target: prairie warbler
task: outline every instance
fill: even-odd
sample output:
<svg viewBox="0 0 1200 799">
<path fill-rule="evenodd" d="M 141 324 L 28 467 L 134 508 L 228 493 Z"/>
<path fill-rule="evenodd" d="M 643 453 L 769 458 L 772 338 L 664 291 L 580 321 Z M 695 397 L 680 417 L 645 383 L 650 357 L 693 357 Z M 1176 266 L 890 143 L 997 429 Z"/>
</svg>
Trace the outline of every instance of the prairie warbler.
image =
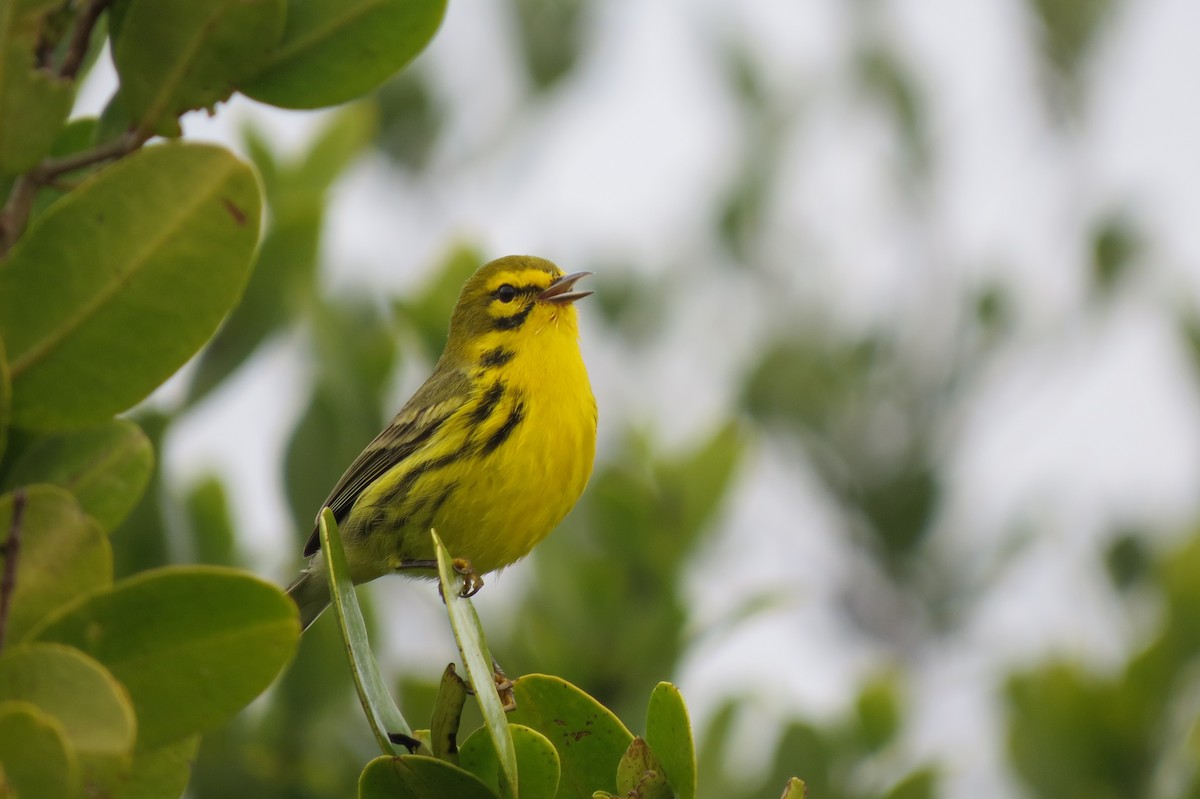
<svg viewBox="0 0 1200 799">
<path fill-rule="evenodd" d="M 594 459 L 597 409 L 579 347 L 575 301 L 593 292 L 575 290 L 575 283 L 588 272 L 566 275 L 550 261 L 528 256 L 508 256 L 483 265 L 465 284 L 451 318 L 447 344 L 430 377 L 342 475 L 325 502 L 338 521 L 353 582 L 359 585 L 393 571 L 432 578 L 437 573 L 429 530 L 435 528 L 470 580 L 515 562 L 529 553 L 571 510 L 589 479 Z M 302 627 L 307 628 L 328 605 L 329 594 L 315 528 L 303 552 L 311 561 L 288 590 L 300 609 Z"/>
</svg>

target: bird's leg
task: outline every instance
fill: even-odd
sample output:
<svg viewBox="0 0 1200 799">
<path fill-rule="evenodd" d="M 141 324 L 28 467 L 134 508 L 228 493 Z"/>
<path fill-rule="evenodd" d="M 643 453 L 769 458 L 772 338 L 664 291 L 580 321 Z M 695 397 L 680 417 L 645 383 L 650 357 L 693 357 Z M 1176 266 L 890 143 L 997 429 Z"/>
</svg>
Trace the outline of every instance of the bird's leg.
<svg viewBox="0 0 1200 799">
<path fill-rule="evenodd" d="M 492 677 L 503 711 L 510 712 L 516 710 L 517 705 L 515 700 L 514 683 L 508 679 L 505 673 L 498 663 L 493 658 L 493 668 Z M 476 694 L 474 687 L 468 687 L 468 694 L 472 696 Z"/>
<path fill-rule="evenodd" d="M 515 701 L 514 684 L 507 676 L 498 663 L 493 658 L 493 680 L 499 697 L 501 701 L 502 709 L 506 712 L 511 712 L 515 710 L 517 706 Z"/>
<path fill-rule="evenodd" d="M 463 587 L 460 593 L 460 597 L 467 598 L 472 597 L 483 587 L 484 583 L 482 578 L 474 569 L 470 561 L 462 558 L 455 558 L 453 561 L 453 567 L 456 572 L 463 577 L 464 581 Z"/>
<path fill-rule="evenodd" d="M 484 585 L 484 580 L 474 569 L 470 561 L 462 558 L 455 558 L 452 563 L 454 570 L 463 577 L 463 586 L 458 595 L 464 598 L 473 597 Z M 435 560 L 425 560 L 417 559 L 400 561 L 393 564 L 393 569 L 399 571 L 410 569 L 436 570 L 439 566 Z M 441 593 L 441 588 L 439 583 L 439 593 Z"/>
</svg>

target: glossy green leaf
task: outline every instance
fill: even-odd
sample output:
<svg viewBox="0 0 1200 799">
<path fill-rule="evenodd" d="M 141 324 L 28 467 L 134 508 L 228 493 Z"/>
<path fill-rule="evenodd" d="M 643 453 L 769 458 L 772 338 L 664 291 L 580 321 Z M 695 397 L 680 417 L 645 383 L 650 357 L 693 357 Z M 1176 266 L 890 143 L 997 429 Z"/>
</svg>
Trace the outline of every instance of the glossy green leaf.
<svg viewBox="0 0 1200 799">
<path fill-rule="evenodd" d="M 510 733 L 513 741 L 519 781 L 521 799 L 552 799 L 556 796 L 560 778 L 560 764 L 558 754 L 548 739 L 537 731 L 520 724 L 510 724 Z M 459 754 L 461 767 L 478 777 L 493 790 L 499 793 L 499 763 L 493 743 L 485 728 L 480 727 L 473 732 L 464 743 Z"/>
<path fill-rule="evenodd" d="M 646 741 L 663 769 L 677 799 L 694 799 L 697 789 L 696 762 L 692 730 L 685 703 L 677 687 L 667 682 L 660 682 L 651 693 L 647 714 L 646 731 Z"/>
<path fill-rule="evenodd" d="M 806 799 L 807 795 L 807 788 L 805 784 L 802 780 L 792 777 L 785 786 L 785 787 L 780 799 Z"/>
<path fill-rule="evenodd" d="M 376 125 L 374 104 L 358 103 L 349 105 L 331 118 L 308 152 L 295 163 L 277 164 L 265 140 L 252 127 L 245 132 L 247 144 L 263 177 L 271 220 L 241 301 L 200 356 L 189 391 L 189 402 L 195 402 L 245 362 L 265 339 L 287 324 L 297 313 L 311 308 L 327 189 L 352 160 L 370 146 Z"/>
<path fill-rule="evenodd" d="M 145 572 L 117 583 L 111 591 L 85 598 L 62 610 L 34 635 L 39 640 L 61 642 L 79 648 L 101 662 L 127 687 L 136 709 L 139 725 L 138 748 L 155 748 L 224 722 L 269 686 L 293 653 L 299 633 L 295 606 L 279 588 L 244 572 L 212 566 L 204 567 L 170 567 Z"/>
<path fill-rule="evenodd" d="M 250 168 L 223 149 L 207 145 L 173 144 L 146 148 L 93 175 L 34 222 L 0 269 L 0 334 L 6 342 L 12 378 L 14 425 L 36 429 L 77 428 L 97 423 L 138 402 L 183 364 L 208 338 L 240 294 L 257 244 L 261 205 L 258 185 Z"/>
<path fill-rule="evenodd" d="M 16 174 L 35 166 L 49 150 L 71 107 L 74 97 L 73 84 L 37 67 L 37 52 L 44 10 L 33 4 L 6 2 L 0 5 L 0 118 L 5 124 L 0 124 L 0 174 Z"/>
<path fill-rule="evenodd" d="M 358 799 L 496 799 L 496 795 L 473 775 L 452 764 L 435 758 L 416 755 L 406 755 L 398 757 L 379 757 L 371 761 L 360 775 Z"/>
<path fill-rule="evenodd" d="M 112 555 L 110 545 L 99 524 L 85 514 L 71 495 L 61 488 L 47 485 L 35 485 L 22 490 L 24 502 L 20 515 L 20 534 L 15 587 L 5 639 L 10 643 L 21 641 L 43 618 L 80 596 L 110 586 L 112 581 Z M 13 526 L 17 492 L 0 495 L 0 542 L 7 542 Z"/>
<path fill-rule="evenodd" d="M 133 0 L 127 5 L 113 52 L 113 60 L 120 78 L 122 101 L 142 131 L 157 131 L 184 111 L 211 107 L 229 97 L 241 80 L 261 70 L 269 50 L 279 41 L 284 29 L 285 0 L 209 0 L 200 4 L 189 0 Z"/>
<path fill-rule="evenodd" d="M 23 702 L 1 702 L 0 707 L 0 795 L 42 799 L 72 799 L 80 795 L 80 775 L 77 760 L 64 734 L 60 723 L 31 703 Z"/>
<path fill-rule="evenodd" d="M 366 629 L 346 562 L 341 540 L 332 511 L 326 507 L 319 518 L 321 547 L 328 577 L 332 608 L 338 620 L 354 683 L 369 724 L 380 748 L 387 754 L 395 754 L 398 750 L 388 737 L 389 733 L 399 733 L 412 738 L 413 731 L 397 707 L 380 675 L 377 663 L 371 651 Z"/>
<path fill-rule="evenodd" d="M 287 108 L 314 108 L 342 103 L 354 99 L 377 86 L 412 60 L 430 42 L 445 13 L 445 0 L 289 0 L 284 36 L 263 71 L 240 88 L 245 94 L 259 101 Z"/>
<path fill-rule="evenodd" d="M 136 724 L 133 707 L 125 688 L 100 664 L 76 649 L 58 644 L 28 643 L 7 649 L 0 658 L 0 701 L 19 701 L 32 703 L 59 723 L 64 737 L 77 756 L 84 782 L 114 794 L 130 768 L 136 737 Z"/>
<path fill-rule="evenodd" d="M 437 758 L 457 763 L 458 744 L 457 739 L 463 709 L 465 705 L 468 686 L 458 674 L 453 663 L 446 666 L 441 679 L 431 720 L 430 736 L 432 752 Z"/>
<path fill-rule="evenodd" d="M 430 531 L 436 553 L 443 598 L 456 640 L 488 732 L 499 758 L 500 796 L 514 798 L 519 795 L 517 765 L 513 741 L 503 706 L 493 676 L 494 661 L 488 650 L 481 624 L 471 601 L 460 595 L 464 578 L 454 570 L 452 557 L 435 531 Z"/>
<path fill-rule="evenodd" d="M 618 764 L 616 777 L 618 793 L 627 796 L 636 796 L 640 799 L 672 799 L 673 794 L 662 767 L 647 743 L 640 737 L 635 737 L 629 746 Z"/>
<path fill-rule="evenodd" d="M 48 483 L 60 486 L 70 492 L 85 512 L 97 520 L 106 531 L 111 531 L 127 516 L 139 499 L 149 480 L 153 467 L 153 451 L 150 441 L 136 424 L 122 419 L 114 419 L 98 427 L 76 432 L 44 436 L 37 439 L 20 454 L 2 483 L 5 488 L 36 483 Z"/>
<path fill-rule="evenodd" d="M 558 754 L 548 739 L 539 732 L 523 725 L 513 724 L 510 728 L 516 756 L 521 799 L 552 799 L 556 796 L 561 770 Z"/>
<path fill-rule="evenodd" d="M 194 735 L 154 749 L 140 750 L 135 753 L 130 774 L 120 790 L 120 799 L 158 799 L 182 796 L 188 785 L 192 766 L 200 746 L 200 735 Z"/>
<path fill-rule="evenodd" d="M 590 696 L 561 678 L 533 673 L 515 680 L 514 691 L 517 708 L 509 714 L 509 722 L 527 726 L 541 733 L 556 747 L 561 763 L 561 776 L 558 797 L 585 796 L 596 790 L 616 791 L 615 777 L 617 766 L 634 737 L 617 717 Z"/>
</svg>

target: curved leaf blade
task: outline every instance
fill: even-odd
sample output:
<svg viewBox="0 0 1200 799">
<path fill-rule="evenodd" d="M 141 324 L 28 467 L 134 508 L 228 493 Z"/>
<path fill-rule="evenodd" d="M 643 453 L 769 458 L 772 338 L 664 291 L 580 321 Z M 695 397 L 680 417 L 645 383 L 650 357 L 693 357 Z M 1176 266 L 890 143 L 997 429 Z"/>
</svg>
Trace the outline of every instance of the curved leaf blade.
<svg viewBox="0 0 1200 799">
<path fill-rule="evenodd" d="M 493 660 L 488 650 L 482 626 L 470 600 L 461 596 L 462 578 L 454 569 L 452 558 L 435 531 L 430 530 L 436 553 L 442 593 L 452 628 L 489 735 L 498 755 L 501 797 L 515 797 L 519 795 L 516 755 L 510 728 L 493 677 Z"/>
<path fill-rule="evenodd" d="M 395 754 L 397 750 L 388 737 L 389 733 L 400 733 L 412 738 L 413 731 L 398 709 L 379 672 L 378 665 L 371 651 L 365 625 L 348 569 L 340 535 L 332 511 L 326 507 L 318 519 L 319 535 L 329 583 L 331 605 L 339 624 L 354 683 L 370 727 L 384 755 Z"/>
<path fill-rule="evenodd" d="M 80 649 L 105 665 L 129 690 L 139 721 L 138 749 L 156 748 L 223 723 L 268 687 L 293 654 L 300 633 L 295 606 L 278 587 L 235 569 L 211 567 L 170 567 L 147 571 L 117 583 L 112 590 L 84 598 L 61 610 L 33 634 L 38 641 L 57 641 Z"/>
<path fill-rule="evenodd" d="M 454 765 L 435 758 L 417 755 L 406 755 L 398 757 L 379 757 L 371 761 L 360 775 L 358 799 L 496 799 L 496 795 L 473 775 Z"/>
<path fill-rule="evenodd" d="M 150 132 L 187 110 L 211 107 L 231 95 L 238 82 L 261 69 L 270 48 L 279 41 L 284 29 L 285 0 L 210 0 L 201 4 L 188 0 L 133 0 L 127 6 L 113 52 L 113 60 L 120 78 L 122 101 L 141 129 Z"/>
<path fill-rule="evenodd" d="M 13 386 L 13 424 L 30 429 L 71 429 L 101 422 L 144 398 L 201 347 L 241 293 L 259 237 L 261 193 L 252 169 L 223 149 L 209 145 L 171 144 L 145 148 L 92 176 L 39 217 L 0 267 L 0 334 L 7 347 Z"/>
<path fill-rule="evenodd" d="M 527 726 L 539 732 L 553 744 L 561 760 L 560 796 L 589 796 L 596 790 L 616 791 L 615 773 L 619 764 L 634 736 L 612 712 L 575 686 L 558 677 L 531 673 L 514 680 L 514 693 L 518 707 L 508 715 L 510 722 Z"/>
<path fill-rule="evenodd" d="M 6 488 L 37 483 L 48 483 L 62 487 L 71 493 L 84 511 L 99 522 L 105 531 L 111 531 L 123 521 L 136 504 L 149 481 L 153 467 L 153 448 L 148 438 L 135 423 L 122 419 L 114 419 L 101 426 L 77 432 L 46 436 L 36 440 L 21 452 L 2 483 Z"/>
<path fill-rule="evenodd" d="M 49 151 L 57 133 L 64 123 L 74 98 L 73 84 L 37 67 L 38 60 L 36 54 L 43 25 L 42 15 L 49 9 L 27 4 L 9 2 L 0 4 L 0 120 L 19 120 L 19 124 L 0 125 L 0 174 L 17 174 L 31 168 Z"/>
<path fill-rule="evenodd" d="M 697 791 L 697 769 L 691 725 L 682 696 L 678 688 L 668 682 L 660 682 L 652 692 L 647 712 L 646 741 L 664 771 L 670 785 L 678 799 L 694 799 Z"/>
<path fill-rule="evenodd" d="M 108 587 L 112 582 L 112 554 L 109 542 L 100 526 L 83 512 L 70 494 L 57 486 L 35 485 L 24 489 L 24 504 L 20 516 L 19 556 L 17 560 L 16 587 L 13 593 L 6 635 L 9 642 L 20 642 L 45 617 L 82 595 Z M 13 524 L 16 505 L 16 491 L 0 496 L 0 542 L 7 543 Z"/>
<path fill-rule="evenodd" d="M 90 786 L 102 787 L 108 793 L 115 794 L 131 765 L 136 736 L 136 722 L 132 705 L 126 691 L 103 666 L 76 649 L 56 644 L 23 644 L 7 650 L 0 660 L 0 701 L 19 701 L 31 703 L 60 723 L 64 737 L 78 758 L 84 780 Z"/>
<path fill-rule="evenodd" d="M 70 799 L 80 794 L 80 778 L 77 760 L 64 735 L 60 723 L 33 704 L 25 702 L 2 702 L 0 706 L 0 790 L 7 795 L 10 791 L 21 797 L 45 797 L 49 799 Z"/>
<path fill-rule="evenodd" d="M 283 39 L 261 72 L 242 86 L 241 90 L 253 99 L 276 106 L 299 109 L 342 104 L 374 88 L 409 63 L 432 39 L 445 13 L 446 0 L 289 0 Z"/>
</svg>

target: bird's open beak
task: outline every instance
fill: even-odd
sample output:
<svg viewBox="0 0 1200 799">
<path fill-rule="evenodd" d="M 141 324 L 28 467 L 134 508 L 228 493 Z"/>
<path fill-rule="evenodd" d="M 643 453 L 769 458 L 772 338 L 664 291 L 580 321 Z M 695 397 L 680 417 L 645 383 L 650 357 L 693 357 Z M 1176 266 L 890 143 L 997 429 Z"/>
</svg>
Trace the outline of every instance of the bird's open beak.
<svg viewBox="0 0 1200 799">
<path fill-rule="evenodd" d="M 544 301 L 556 304 L 568 304 L 595 293 L 589 290 L 581 291 L 572 291 L 575 283 L 582 278 L 594 273 L 587 271 L 580 271 L 560 277 L 553 282 L 542 292 L 538 296 L 538 300 Z"/>
</svg>

